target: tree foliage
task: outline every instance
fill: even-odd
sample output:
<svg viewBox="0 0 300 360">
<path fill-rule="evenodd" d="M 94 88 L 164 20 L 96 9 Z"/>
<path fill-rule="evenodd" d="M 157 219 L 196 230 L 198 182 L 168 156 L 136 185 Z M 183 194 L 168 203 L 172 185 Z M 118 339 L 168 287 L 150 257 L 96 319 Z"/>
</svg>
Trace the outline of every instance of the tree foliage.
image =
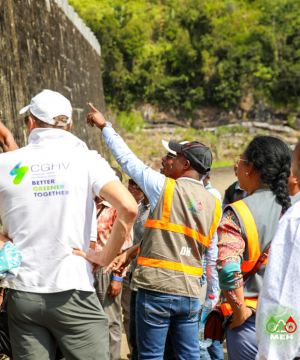
<svg viewBox="0 0 300 360">
<path fill-rule="evenodd" d="M 300 110 L 300 1 L 295 0 L 123 0 L 69 0 L 70 3 L 96 35 L 102 47 L 102 68 L 105 93 L 107 102 L 112 106 L 121 110 L 129 110 L 145 102 L 165 108 L 179 108 L 190 111 L 205 105 L 210 105 L 228 109 L 234 108 L 244 92 L 251 91 L 257 99 L 264 99 L 274 106 Z"/>
</svg>

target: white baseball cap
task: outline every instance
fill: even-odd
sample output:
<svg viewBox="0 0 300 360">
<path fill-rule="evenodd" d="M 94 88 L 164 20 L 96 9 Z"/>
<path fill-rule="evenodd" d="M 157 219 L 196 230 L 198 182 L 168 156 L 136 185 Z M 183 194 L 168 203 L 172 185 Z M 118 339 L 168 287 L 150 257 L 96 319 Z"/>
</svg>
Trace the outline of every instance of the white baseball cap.
<svg viewBox="0 0 300 360">
<path fill-rule="evenodd" d="M 173 150 L 172 151 L 169 147 L 169 142 L 168 142 L 164 140 L 162 140 L 162 143 L 166 150 L 171 153 L 175 155 L 177 155 L 177 152 Z M 189 142 L 187 141 L 184 141 L 180 142 L 180 144 L 184 144 Z"/>
<path fill-rule="evenodd" d="M 72 107 L 70 101 L 60 94 L 60 93 L 45 89 L 30 100 L 30 104 L 20 110 L 19 114 L 23 114 L 29 110 L 35 117 L 44 122 L 53 125 L 64 126 L 70 123 L 72 115 Z M 58 122 L 57 124 L 54 118 L 61 115 L 65 115 L 68 119 L 67 122 Z"/>
</svg>

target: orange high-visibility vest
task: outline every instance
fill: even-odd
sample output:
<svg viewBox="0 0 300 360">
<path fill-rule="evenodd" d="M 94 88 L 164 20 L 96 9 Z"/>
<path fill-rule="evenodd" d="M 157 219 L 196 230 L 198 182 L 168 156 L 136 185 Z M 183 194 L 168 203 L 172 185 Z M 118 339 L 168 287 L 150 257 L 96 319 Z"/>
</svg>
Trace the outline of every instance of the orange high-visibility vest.
<svg viewBox="0 0 300 360">
<path fill-rule="evenodd" d="M 233 313 L 233 311 L 229 303 L 226 302 L 226 303 L 221 304 L 220 307 L 224 316 L 227 316 Z M 245 298 L 244 303 L 245 301 L 245 305 L 252 308 L 256 310 L 257 306 L 258 298 Z"/>
<path fill-rule="evenodd" d="M 175 180 L 168 178 L 167 181 L 164 197 L 163 209 L 161 219 L 149 219 L 146 221 L 145 228 L 150 228 L 182 234 L 192 238 L 206 247 L 209 247 L 212 237 L 216 230 L 221 214 L 221 207 L 220 202 L 216 199 L 215 213 L 213 223 L 211 224 L 209 233 L 206 235 L 187 226 L 177 224 L 170 222 L 170 217 L 172 206 L 174 189 L 175 187 Z M 191 275 L 202 276 L 203 272 L 203 269 L 200 263 L 198 267 L 192 266 L 176 261 L 170 261 L 162 259 L 156 259 L 139 256 L 136 263 L 139 265 L 178 271 Z"/>
<path fill-rule="evenodd" d="M 250 210 L 243 200 L 239 200 L 229 206 L 234 207 L 239 214 L 243 221 L 247 237 L 248 249 L 248 259 L 246 260 L 244 259 L 241 265 L 241 271 L 244 273 L 251 271 L 254 267 L 261 254 L 258 234 L 255 222 L 252 214 Z M 224 303 L 220 305 L 222 312 L 224 316 L 230 315 L 233 311 L 229 303 Z M 257 307 L 258 297 L 253 298 L 245 298 L 245 305 L 251 307 L 255 310 Z M 267 263 L 267 258 L 263 264 L 266 265 Z"/>
</svg>

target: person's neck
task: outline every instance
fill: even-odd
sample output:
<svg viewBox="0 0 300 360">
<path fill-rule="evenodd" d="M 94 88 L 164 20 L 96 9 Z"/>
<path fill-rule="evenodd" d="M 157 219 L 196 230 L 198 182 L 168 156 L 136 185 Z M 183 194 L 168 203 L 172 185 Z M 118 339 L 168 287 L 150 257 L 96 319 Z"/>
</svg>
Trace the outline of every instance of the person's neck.
<svg viewBox="0 0 300 360">
<path fill-rule="evenodd" d="M 201 180 L 202 176 L 202 175 L 197 172 L 193 169 L 189 170 L 188 170 L 182 173 L 179 177 L 180 178 L 184 177 L 193 179 L 199 181 Z"/>
<path fill-rule="evenodd" d="M 293 196 L 299 193 L 300 192 L 300 188 L 297 186 L 296 185 L 290 193 L 291 196 Z"/>
<path fill-rule="evenodd" d="M 248 190 L 242 189 L 244 190 L 250 195 L 251 195 L 256 191 L 262 189 L 268 189 L 269 187 L 270 186 L 263 184 L 259 184 L 261 185 L 250 187 L 252 188 Z"/>
</svg>

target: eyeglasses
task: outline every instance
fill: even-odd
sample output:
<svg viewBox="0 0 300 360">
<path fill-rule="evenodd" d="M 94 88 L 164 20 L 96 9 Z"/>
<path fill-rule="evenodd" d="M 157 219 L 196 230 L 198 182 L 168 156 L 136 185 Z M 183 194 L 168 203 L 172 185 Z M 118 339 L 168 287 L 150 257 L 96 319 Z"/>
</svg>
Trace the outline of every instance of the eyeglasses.
<svg viewBox="0 0 300 360">
<path fill-rule="evenodd" d="M 242 161 L 245 161 L 246 163 L 247 160 L 239 158 L 240 157 L 235 157 L 235 159 L 234 160 L 237 165 Z"/>
<path fill-rule="evenodd" d="M 177 155 L 171 154 L 172 153 L 167 153 L 167 155 L 166 156 L 172 159 L 176 159 Z"/>
<path fill-rule="evenodd" d="M 138 186 L 134 180 L 130 179 L 129 178 L 128 182 L 130 186 L 135 187 L 136 187 L 137 190 L 141 190 L 139 186 Z"/>
</svg>

